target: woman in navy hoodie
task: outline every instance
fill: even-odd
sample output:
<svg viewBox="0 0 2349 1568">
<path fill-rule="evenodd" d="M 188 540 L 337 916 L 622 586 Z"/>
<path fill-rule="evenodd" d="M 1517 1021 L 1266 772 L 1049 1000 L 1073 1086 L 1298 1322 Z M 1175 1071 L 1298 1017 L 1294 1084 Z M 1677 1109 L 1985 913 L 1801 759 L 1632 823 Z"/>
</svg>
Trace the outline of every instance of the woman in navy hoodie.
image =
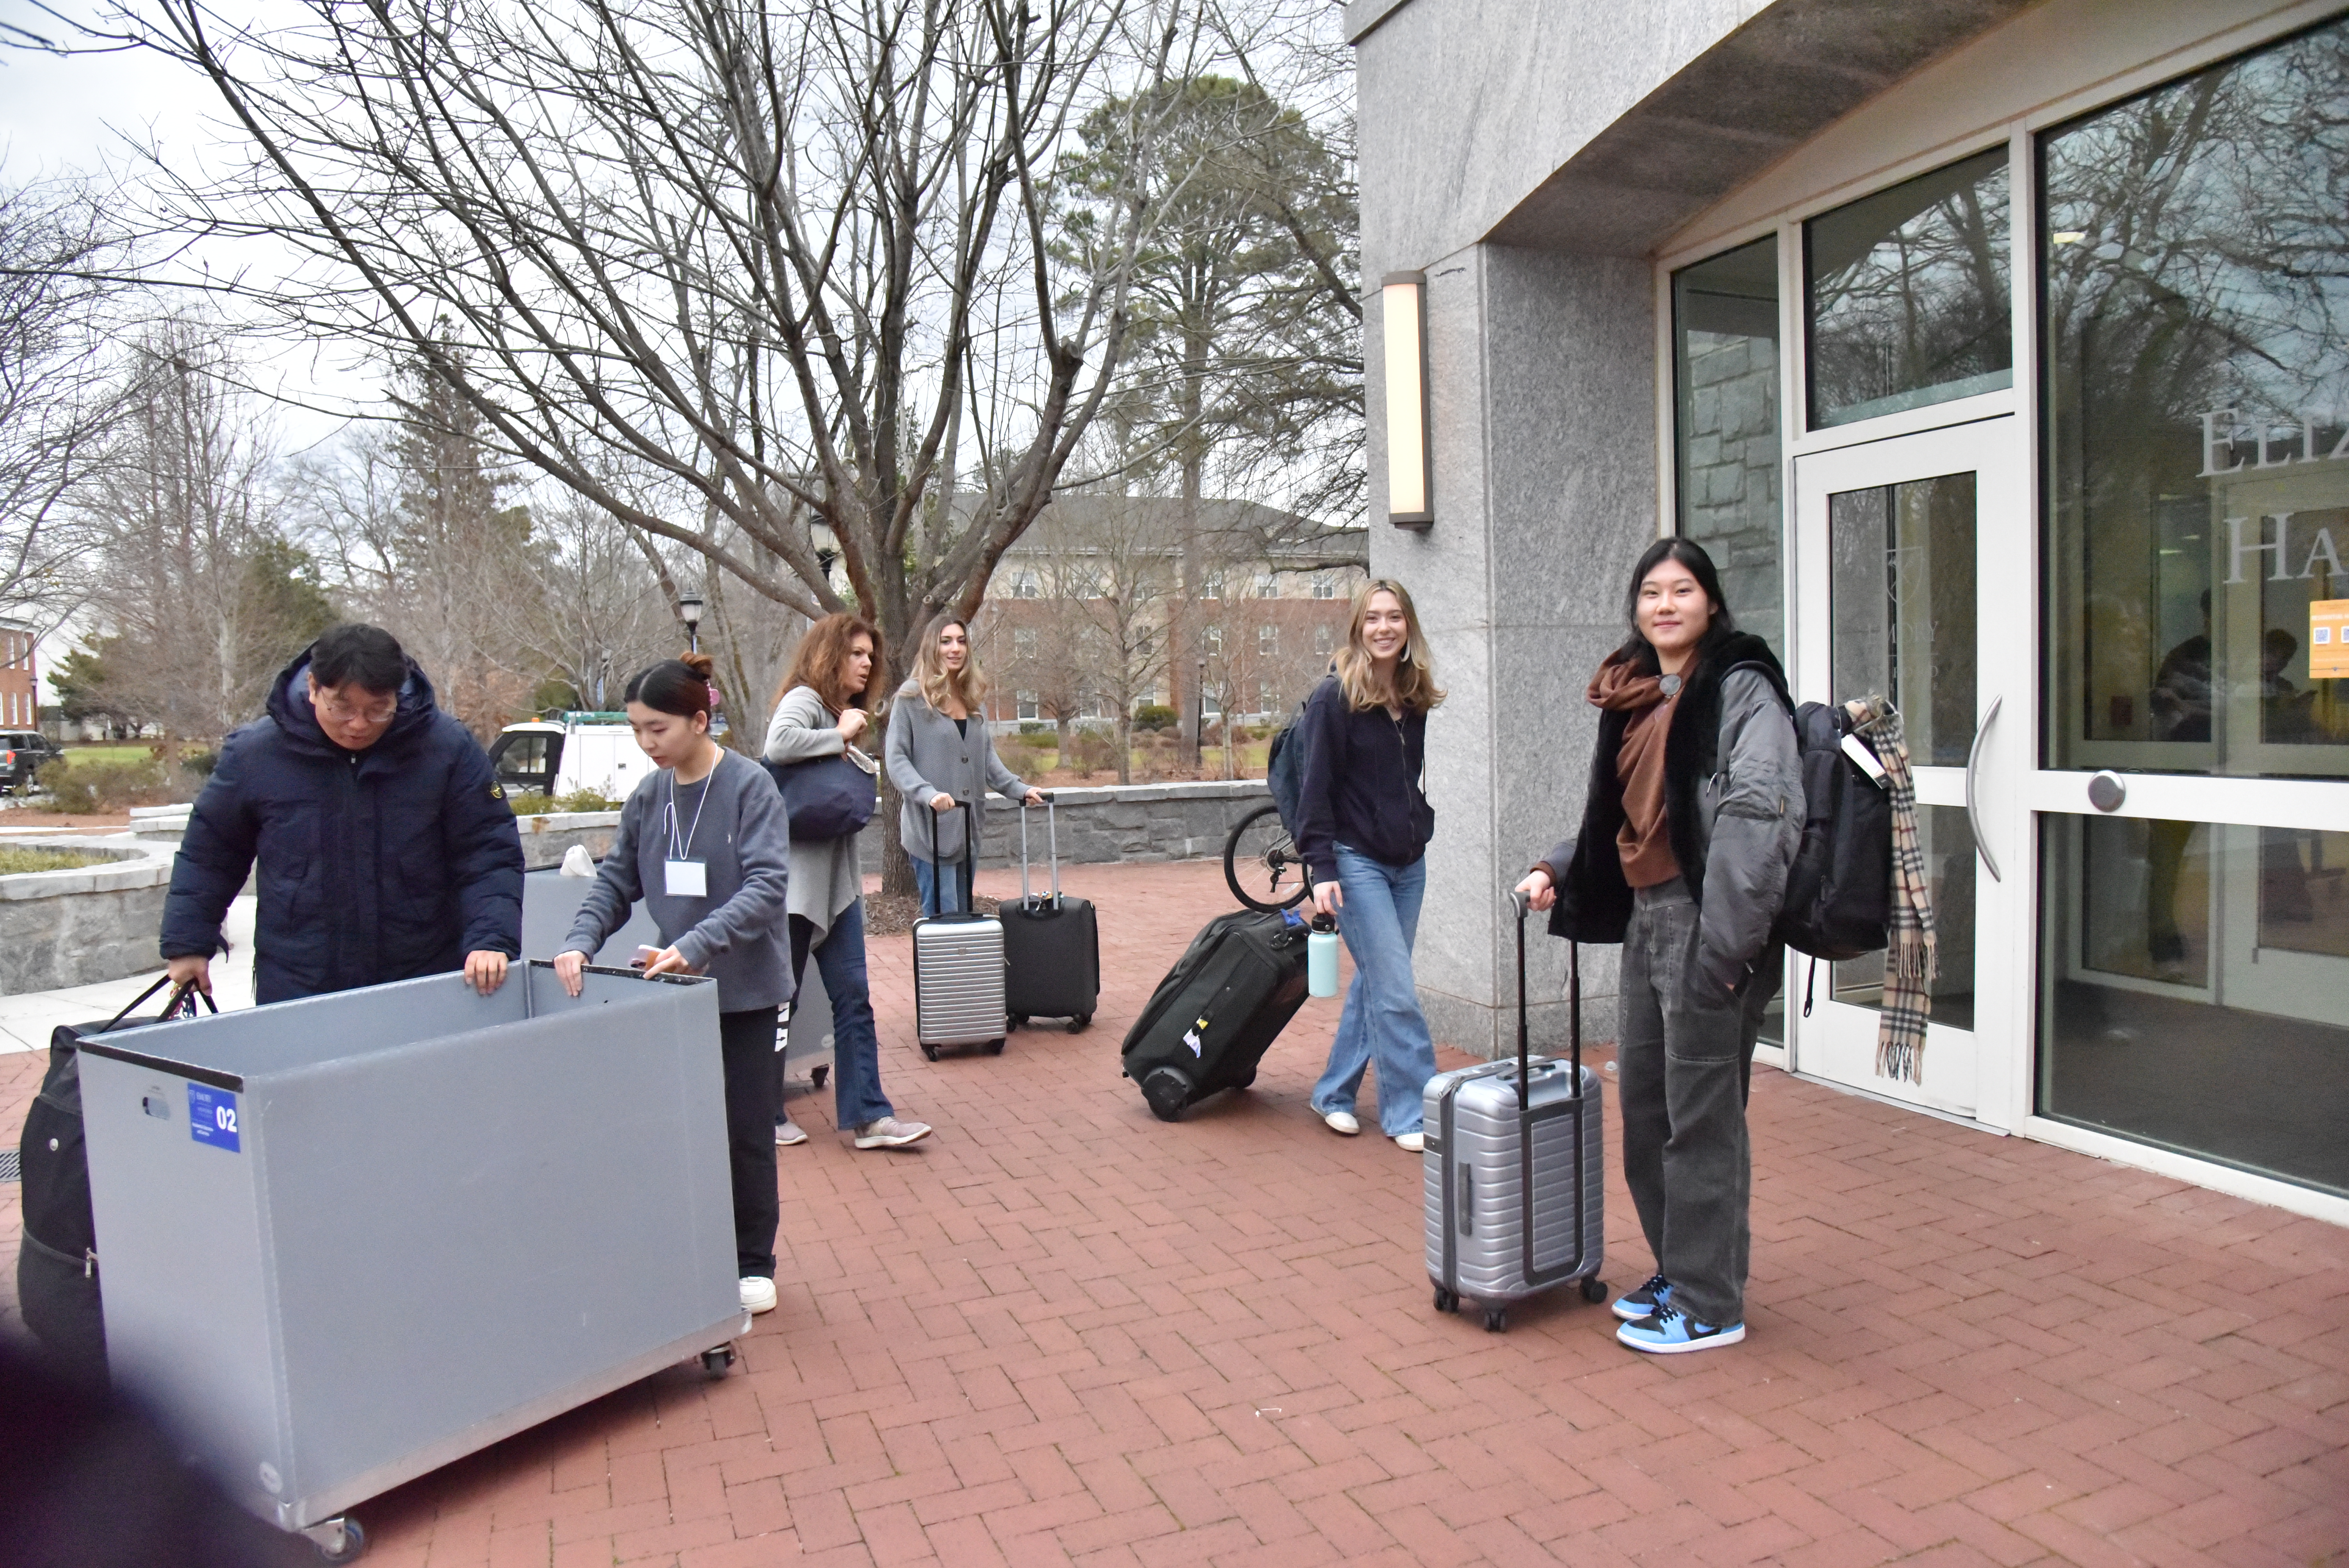
<svg viewBox="0 0 2349 1568">
<path fill-rule="evenodd" d="M 1361 1131 L 1354 1103 L 1367 1065 L 1377 1060 L 1380 1128 L 1408 1152 L 1422 1150 L 1423 1087 L 1436 1070 L 1431 1035 L 1416 999 L 1411 956 L 1425 883 L 1424 850 L 1433 831 L 1433 815 L 1422 789 L 1426 716 L 1445 696 L 1433 682 L 1431 658 L 1408 593 L 1391 580 L 1374 580 L 1354 597 L 1347 644 L 1305 706 L 1299 851 L 1307 864 L 1316 912 L 1335 917 L 1356 965 L 1327 1066 L 1310 1101 L 1330 1130 L 1349 1137 Z"/>
</svg>

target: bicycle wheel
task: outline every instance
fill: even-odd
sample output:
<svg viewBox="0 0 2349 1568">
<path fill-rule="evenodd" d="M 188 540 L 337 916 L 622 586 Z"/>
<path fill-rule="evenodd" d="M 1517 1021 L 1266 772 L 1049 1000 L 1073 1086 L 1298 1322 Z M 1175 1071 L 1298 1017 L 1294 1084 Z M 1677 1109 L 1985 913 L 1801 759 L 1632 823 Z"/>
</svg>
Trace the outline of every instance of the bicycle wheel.
<svg viewBox="0 0 2349 1568">
<path fill-rule="evenodd" d="M 1224 852 L 1224 872 L 1230 890 L 1246 907 L 1274 913 L 1299 903 L 1309 893 L 1304 863 L 1299 860 L 1276 806 L 1267 803 L 1243 817 L 1230 830 Z"/>
</svg>

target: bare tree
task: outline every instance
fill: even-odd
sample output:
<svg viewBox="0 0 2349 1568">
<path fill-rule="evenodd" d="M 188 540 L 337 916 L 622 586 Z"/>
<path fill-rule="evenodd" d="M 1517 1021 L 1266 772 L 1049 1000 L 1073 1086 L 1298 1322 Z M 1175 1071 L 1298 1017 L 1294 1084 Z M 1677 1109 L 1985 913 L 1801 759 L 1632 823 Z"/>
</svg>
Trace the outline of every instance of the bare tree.
<svg viewBox="0 0 2349 1568">
<path fill-rule="evenodd" d="M 259 291 L 294 330 L 426 356 L 478 411 L 491 439 L 643 532 L 695 552 L 754 591 L 810 617 L 854 603 L 877 620 L 898 667 L 936 611 L 975 614 L 996 561 L 1040 511 L 1120 368 L 1133 252 L 1156 218 L 1135 181 L 1108 181 L 1096 195 L 1101 239 L 1077 265 L 1044 244 L 1049 188 L 1068 126 L 1103 97 L 1110 80 L 1163 80 L 1178 48 L 1195 46 L 1168 0 L 671 0 L 550 10 L 414 0 L 305 0 L 303 25 L 230 30 L 198 0 L 163 0 L 116 15 L 116 27 L 202 70 L 247 135 L 254 156 L 236 180 L 181 186 L 189 222 L 213 232 L 266 234 L 308 252 L 313 274 Z M 933 504 L 974 443 L 991 480 L 971 508 Z M 835 589 L 794 509 L 830 530 L 847 586 Z"/>
<path fill-rule="evenodd" d="M 134 349 L 117 420 L 97 475 L 72 494 L 81 521 L 102 542 L 90 603 L 105 632 L 104 680 L 111 704 L 162 726 L 169 756 L 184 738 L 216 738 L 256 715 L 275 670 L 334 617 L 307 556 L 282 533 L 270 480 L 275 462 L 266 427 L 235 390 L 234 362 L 215 336 L 196 324 L 174 320 L 150 329 Z"/>
<path fill-rule="evenodd" d="M 108 276 L 126 248 L 96 193 L 77 182 L 0 186 L 0 614 L 50 621 L 68 611 L 78 596 L 89 536 L 77 528 L 68 496 L 92 474 L 103 450 L 122 387 L 110 357 L 105 312 L 115 290 Z"/>
</svg>

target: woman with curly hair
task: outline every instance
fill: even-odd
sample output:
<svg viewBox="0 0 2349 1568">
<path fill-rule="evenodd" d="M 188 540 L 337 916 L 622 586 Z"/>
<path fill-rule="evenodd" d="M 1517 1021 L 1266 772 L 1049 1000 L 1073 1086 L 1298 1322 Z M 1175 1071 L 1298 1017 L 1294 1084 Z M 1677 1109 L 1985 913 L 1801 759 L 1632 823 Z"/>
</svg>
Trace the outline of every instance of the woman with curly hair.
<svg viewBox="0 0 2349 1568">
<path fill-rule="evenodd" d="M 792 840 L 788 908 L 794 986 L 810 955 L 816 961 L 833 1013 L 835 1116 L 859 1150 L 901 1149 L 931 1135 L 929 1125 L 897 1119 L 880 1085 L 876 1029 L 869 995 L 856 835 L 830 841 Z M 873 764 L 854 745 L 871 728 L 871 697 L 885 677 L 881 639 L 870 622 L 848 614 L 833 614 L 816 621 L 803 635 L 780 690 L 762 752 L 769 761 L 787 765 L 849 752 L 869 769 Z M 804 1141 L 806 1134 L 786 1119 L 776 1124 L 776 1142 L 788 1145 Z"/>
</svg>

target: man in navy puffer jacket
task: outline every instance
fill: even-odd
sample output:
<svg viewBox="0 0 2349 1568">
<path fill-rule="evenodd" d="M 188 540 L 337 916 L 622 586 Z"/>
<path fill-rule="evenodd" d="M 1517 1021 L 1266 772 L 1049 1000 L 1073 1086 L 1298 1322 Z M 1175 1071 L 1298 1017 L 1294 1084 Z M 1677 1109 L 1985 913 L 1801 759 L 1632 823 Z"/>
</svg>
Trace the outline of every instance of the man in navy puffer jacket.
<svg viewBox="0 0 2349 1568">
<path fill-rule="evenodd" d="M 256 1000 L 264 1004 L 460 969 L 484 995 L 497 989 L 519 948 L 524 866 L 515 821 L 484 750 L 459 721 L 439 710 L 428 678 L 385 630 L 347 624 L 331 628 L 276 678 L 264 717 L 230 736 L 191 814 L 165 904 L 160 946 L 172 979 L 209 990 L 208 961 L 221 948 L 221 921 L 257 861 Z"/>
</svg>

